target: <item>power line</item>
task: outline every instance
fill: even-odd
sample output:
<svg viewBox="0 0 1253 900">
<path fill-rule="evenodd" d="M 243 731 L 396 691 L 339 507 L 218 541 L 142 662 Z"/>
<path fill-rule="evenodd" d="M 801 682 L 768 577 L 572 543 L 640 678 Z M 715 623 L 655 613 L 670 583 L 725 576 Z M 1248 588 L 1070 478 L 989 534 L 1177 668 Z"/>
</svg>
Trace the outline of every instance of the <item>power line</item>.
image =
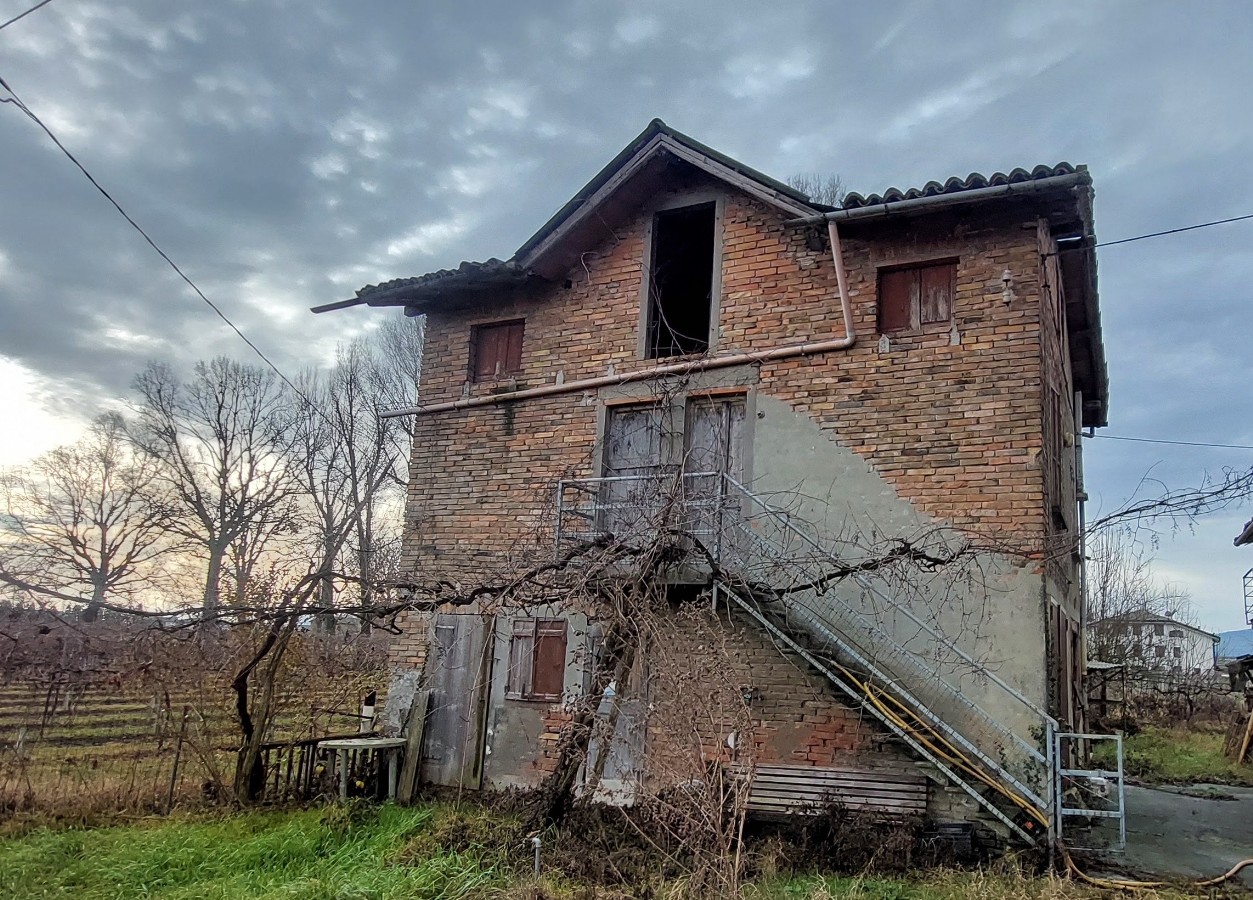
<svg viewBox="0 0 1253 900">
<path fill-rule="evenodd" d="M 193 281 L 126 211 L 114 197 L 104 188 L 70 150 L 66 148 L 51 129 L 26 105 L 1 76 L 0 85 L 10 94 L 12 98 L 0 98 L 0 102 L 13 104 L 35 122 L 62 152 L 126 221 L 196 294 L 292 391 L 299 398 L 329 422 L 329 418 L 284 374 L 273 361 L 236 326 L 231 320 Z"/>
<path fill-rule="evenodd" d="M 1094 247 L 1104 247 L 1133 242 L 1151 238 L 1180 233 L 1218 225 L 1253 219 L 1253 213 L 1192 225 L 1111 241 L 1095 243 Z"/>
<path fill-rule="evenodd" d="M 0 30 L 5 28 L 36 11 L 51 2 L 53 0 L 42 0 L 39 3 L 16 16 L 0 24 Z"/>
<path fill-rule="evenodd" d="M 1205 442 L 1195 442 L 1175 440 L 1143 438 L 1100 433 L 1088 436 L 1110 440 L 1144 443 L 1213 448 L 1245 450 L 1253 451 L 1253 445 L 1245 445 Z"/>
<path fill-rule="evenodd" d="M 1046 256 L 1056 256 L 1064 253 L 1118 245 L 1186 232 L 1215 226 L 1253 219 L 1253 213 L 1164 230 L 1111 241 L 1105 241 L 1092 244 L 1087 244 L 1081 241 L 1071 246 L 1062 247 Z"/>
</svg>

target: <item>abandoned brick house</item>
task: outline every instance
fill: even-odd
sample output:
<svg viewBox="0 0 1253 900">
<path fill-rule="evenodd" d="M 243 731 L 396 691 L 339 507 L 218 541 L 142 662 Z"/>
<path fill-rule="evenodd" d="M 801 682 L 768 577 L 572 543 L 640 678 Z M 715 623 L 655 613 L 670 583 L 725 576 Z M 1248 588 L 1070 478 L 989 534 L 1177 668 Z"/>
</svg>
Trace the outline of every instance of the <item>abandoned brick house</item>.
<svg viewBox="0 0 1253 900">
<path fill-rule="evenodd" d="M 471 580 L 523 546 L 556 546 L 598 533 L 654 528 L 660 485 L 678 485 L 691 510 L 683 522 L 741 582 L 714 586 L 751 713 L 762 808 L 831 790 L 851 804 L 922 810 L 939 819 L 983 817 L 1026 839 L 1054 810 L 1055 732 L 1083 730 L 1080 538 L 1082 490 L 1077 433 L 1106 423 L 1107 385 L 1097 306 L 1091 179 L 1085 169 L 1064 164 L 845 198 L 827 207 L 655 120 L 505 262 L 495 260 L 366 287 L 350 300 L 318 309 L 393 305 L 425 318 L 425 350 L 412 458 L 404 561 L 412 569 Z M 398 670 L 421 668 L 435 696 L 422 767 L 425 780 L 490 787 L 536 784 L 548 769 L 569 698 L 585 690 L 598 628 L 580 609 L 554 608 L 488 616 L 464 609 L 413 617 L 392 650 Z M 868 572 L 817 587 L 825 567 L 864 558 L 866 547 L 938 534 L 965 537 L 978 547 L 975 578 L 921 572 L 908 578 Z M 619 733 L 603 780 L 629 793 L 654 734 Z M 741 587 L 748 582 L 792 585 L 777 610 L 762 611 Z"/>
</svg>

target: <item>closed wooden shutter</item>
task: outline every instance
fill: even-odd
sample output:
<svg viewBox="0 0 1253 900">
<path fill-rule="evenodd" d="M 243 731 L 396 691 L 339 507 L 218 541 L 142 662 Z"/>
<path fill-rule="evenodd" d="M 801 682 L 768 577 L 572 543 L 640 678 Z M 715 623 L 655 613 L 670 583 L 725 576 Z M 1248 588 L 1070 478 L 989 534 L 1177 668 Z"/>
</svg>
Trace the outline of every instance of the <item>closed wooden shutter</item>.
<svg viewBox="0 0 1253 900">
<path fill-rule="evenodd" d="M 531 693 L 536 699 L 559 699 L 564 691 L 567 629 L 565 620 L 536 620 L 536 629 L 532 689 Z"/>
<path fill-rule="evenodd" d="M 919 270 L 920 282 L 920 324 L 924 325 L 949 321 L 951 317 L 953 285 L 955 273 L 955 267 L 952 263 L 927 267 Z"/>
<path fill-rule="evenodd" d="M 521 371 L 523 328 L 521 321 L 477 326 L 473 329 L 471 374 L 476 381 L 489 380 L 515 374 Z"/>
<path fill-rule="evenodd" d="M 946 262 L 880 272 L 878 283 L 878 321 L 880 334 L 915 329 L 925 326 L 950 322 L 953 314 L 956 268 L 956 262 Z"/>
<path fill-rule="evenodd" d="M 507 696 L 519 700 L 529 694 L 531 690 L 534 649 L 534 620 L 523 618 L 513 620 L 510 648 L 509 666 L 506 689 Z"/>
<path fill-rule="evenodd" d="M 879 329 L 881 333 L 904 330 L 913 327 L 912 316 L 918 284 L 916 273 L 912 269 L 882 272 L 879 282 Z"/>
</svg>

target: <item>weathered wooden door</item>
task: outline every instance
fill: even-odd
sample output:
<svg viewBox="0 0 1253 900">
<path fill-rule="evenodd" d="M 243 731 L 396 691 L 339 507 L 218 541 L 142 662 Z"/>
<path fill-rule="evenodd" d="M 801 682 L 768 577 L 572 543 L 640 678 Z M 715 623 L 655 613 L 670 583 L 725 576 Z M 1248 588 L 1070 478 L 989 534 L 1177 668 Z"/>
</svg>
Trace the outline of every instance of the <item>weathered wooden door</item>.
<svg viewBox="0 0 1253 900">
<path fill-rule="evenodd" d="M 482 771 L 484 705 L 490 677 L 490 655 L 488 651 L 489 621 L 477 614 L 440 614 L 434 617 L 427 667 L 427 683 L 431 693 L 424 746 L 422 774 L 425 780 L 437 784 L 479 788 Z"/>
<path fill-rule="evenodd" d="M 657 525 L 656 516 L 661 507 L 664 492 L 662 460 L 663 444 L 662 424 L 663 410 L 661 406 L 649 404 L 609 408 L 603 457 L 603 474 L 606 480 L 600 493 L 601 513 L 599 527 L 622 539 Z"/>
<path fill-rule="evenodd" d="M 686 528 L 715 552 L 719 541 L 725 537 L 723 517 L 727 509 L 728 495 L 723 476 L 728 475 L 742 484 L 744 476 L 743 444 L 746 406 L 744 397 L 700 398 L 689 401 L 686 409 L 684 433 L 684 492 L 686 500 Z"/>
</svg>

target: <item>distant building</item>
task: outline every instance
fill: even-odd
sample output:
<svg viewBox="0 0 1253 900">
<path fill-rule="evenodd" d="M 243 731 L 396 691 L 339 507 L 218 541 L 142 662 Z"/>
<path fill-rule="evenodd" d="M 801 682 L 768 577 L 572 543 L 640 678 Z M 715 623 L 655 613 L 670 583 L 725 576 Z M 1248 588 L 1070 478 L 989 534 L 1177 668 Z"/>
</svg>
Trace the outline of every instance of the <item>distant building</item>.
<svg viewBox="0 0 1253 900">
<path fill-rule="evenodd" d="M 1106 662 L 1122 664 L 1133 670 L 1172 674 L 1197 674 L 1213 671 L 1217 663 L 1218 636 L 1168 616 L 1144 610 L 1137 610 L 1092 622 L 1090 639 L 1094 657 Z"/>
</svg>

